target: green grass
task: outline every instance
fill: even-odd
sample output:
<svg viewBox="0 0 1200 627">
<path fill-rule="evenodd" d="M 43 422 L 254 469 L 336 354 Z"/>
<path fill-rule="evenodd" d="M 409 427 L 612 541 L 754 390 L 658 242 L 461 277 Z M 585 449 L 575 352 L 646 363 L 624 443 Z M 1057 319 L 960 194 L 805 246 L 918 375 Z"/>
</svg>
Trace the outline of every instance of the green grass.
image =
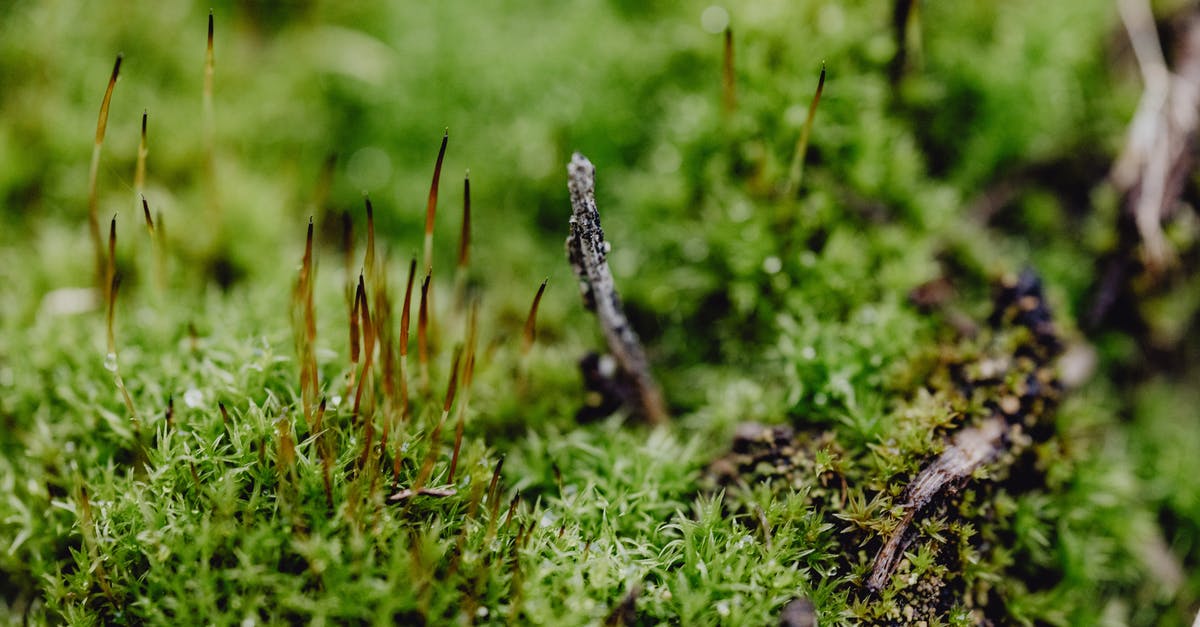
<svg viewBox="0 0 1200 627">
<path fill-rule="evenodd" d="M 920 44 L 902 81 L 891 85 L 891 3 L 771 2 L 732 8 L 738 109 L 721 111 L 721 35 L 701 28 L 706 3 L 510 2 L 501 7 L 302 4 L 289 11 L 216 5 L 215 178 L 220 221 L 211 212 L 201 111 L 205 7 L 143 5 L 118 14 L 77 1 L 0 8 L 0 355 L 0 616 L 10 623 L 481 623 L 598 624 L 633 591 L 637 624 L 774 624 L 790 599 L 810 598 L 823 624 L 897 621 L 928 606 L 934 623 L 1187 624 L 1200 602 L 1200 511 L 1194 285 L 1191 271 L 1142 306 L 1151 329 L 1141 336 L 1119 328 L 1081 329 L 1097 259 L 1114 241 L 1116 201 L 1103 180 L 1139 95 L 1114 6 L 1089 0 L 1051 5 L 1024 0 L 988 7 L 921 4 Z M 925 521 L 891 585 L 877 596 L 862 587 L 876 551 L 897 523 L 904 484 L 993 398 L 959 396 L 946 369 L 1020 344 L 1020 332 L 959 338 L 955 319 L 985 320 L 995 278 L 1036 267 L 1066 342 L 1096 348 L 1096 373 L 1039 424 L 1045 435 L 985 470 Z M 566 160 L 577 149 L 593 160 L 613 272 L 675 417 L 656 430 L 623 413 L 589 424 L 574 420 L 585 394 L 576 362 L 603 339 L 582 306 L 561 245 L 567 231 Z M 416 383 L 416 297 L 413 303 L 412 414 L 405 422 L 381 382 L 380 351 L 361 417 L 353 416 L 347 294 L 365 263 L 364 191 L 373 199 L 395 337 L 409 260 L 421 254 L 424 199 L 443 128 L 450 132 L 435 233 L 433 352 L 428 393 Z M 93 284 L 87 221 L 87 163 L 103 84 L 117 51 L 125 54 L 100 168 L 100 219 L 117 214 L 119 293 L 114 321 L 120 371 L 138 413 L 131 417 L 107 367 L 104 311 L 55 312 L 50 295 Z M 476 372 L 435 441 L 432 437 L 467 319 L 453 292 L 462 173 L 471 168 L 473 239 L 469 283 L 480 308 Z M 314 433 L 302 397 L 292 304 L 310 214 L 316 222 L 315 351 L 326 429 Z M 781 467 L 757 466 L 737 484 L 720 484 L 710 464 L 726 456 L 742 422 L 791 426 L 798 446 Z M 166 222 L 167 286 L 155 286 L 153 250 L 132 185 L 141 111 L 149 114 L 148 203 Z M 779 197 L 822 62 L 829 70 L 797 199 Z M 954 282 L 953 312 L 919 310 L 908 299 L 913 288 L 942 275 Z M 1018 191 L 986 225 L 969 215 L 983 189 L 1014 180 Z M 538 284 L 549 276 L 534 348 L 522 355 L 521 328 Z M 454 495 L 389 500 L 427 470 L 426 487 L 453 487 Z M 455 482 L 448 481 L 458 410 L 466 425 Z M 348 266 L 340 245 L 342 211 L 354 220 L 354 250 Z M 329 155 L 337 155 L 327 194 L 319 182 Z M 219 286 L 213 260 L 232 268 L 233 282 Z M 1186 247 L 1195 225 L 1185 220 L 1173 235 Z M 383 423 L 392 428 L 384 459 L 377 453 Z M 942 602 L 929 601 L 927 583 L 947 592 Z M 373 316 L 379 283 L 367 283 Z"/>
</svg>

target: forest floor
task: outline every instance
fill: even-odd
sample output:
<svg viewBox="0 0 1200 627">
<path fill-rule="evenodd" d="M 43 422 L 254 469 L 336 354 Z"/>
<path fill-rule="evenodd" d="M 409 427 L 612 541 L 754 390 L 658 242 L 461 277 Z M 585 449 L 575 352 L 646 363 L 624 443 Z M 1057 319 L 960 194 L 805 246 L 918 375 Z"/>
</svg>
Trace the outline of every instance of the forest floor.
<svg viewBox="0 0 1200 627">
<path fill-rule="evenodd" d="M 108 6 L 69 0 L 0 7 L 0 463 L 0 617 L 13 624 L 832 624 L 1189 624 L 1200 605 L 1200 227 L 1194 141 L 1200 98 L 1200 13 L 1186 3 L 1084 0 L 1053 3 L 761 2 L 739 6 L 587 0 L 557 3 L 302 3 L 283 13 L 254 4 Z"/>
</svg>

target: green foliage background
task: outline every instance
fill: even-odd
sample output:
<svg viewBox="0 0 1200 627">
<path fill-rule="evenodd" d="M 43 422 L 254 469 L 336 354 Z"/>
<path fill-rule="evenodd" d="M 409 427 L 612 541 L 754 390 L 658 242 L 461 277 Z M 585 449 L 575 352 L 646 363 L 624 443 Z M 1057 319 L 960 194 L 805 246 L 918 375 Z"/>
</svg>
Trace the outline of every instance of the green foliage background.
<svg viewBox="0 0 1200 627">
<path fill-rule="evenodd" d="M 105 4 L 58 0 L 0 7 L 0 542 L 0 614 L 13 623 L 497 622 L 584 624 L 601 622 L 635 585 L 641 623 L 770 625 L 790 598 L 811 597 L 824 624 L 885 619 L 895 600 L 871 601 L 858 590 L 870 554 L 841 572 L 840 531 L 806 497 L 816 483 L 781 493 L 754 492 L 774 535 L 772 544 L 704 487 L 702 468 L 726 451 L 735 425 L 749 420 L 831 430 L 847 452 L 844 471 L 855 491 L 895 492 L 942 445 L 932 436 L 938 412 L 914 401 L 920 361 L 954 340 L 945 323 L 908 305 L 909 290 L 953 267 L 962 310 L 986 316 L 988 279 L 1027 265 L 1038 268 L 1069 337 L 1098 348 L 1098 373 L 1057 413 L 1055 438 L 1038 463 L 1045 488 L 1013 496 L 998 524 L 1010 551 L 972 573 L 1001 591 L 1005 621 L 1065 624 L 1186 624 L 1200 596 L 1200 426 L 1194 277 L 1144 306 L 1153 339 L 1182 355 L 1170 368 L 1151 362 L 1138 339 L 1118 330 L 1074 331 L 1086 310 L 1097 258 L 1115 242 L 1116 199 L 1103 182 L 1140 92 L 1113 4 L 1101 1 L 922 4 L 907 75 L 893 86 L 888 67 L 896 51 L 889 2 L 757 2 L 726 6 L 736 41 L 737 111 L 721 111 L 721 36 L 704 28 L 707 2 L 304 3 L 216 5 L 215 155 L 219 227 L 208 208 L 201 98 L 206 6 L 178 3 Z M 307 216 L 317 216 L 318 359 L 326 392 L 339 394 L 347 372 L 345 274 L 338 247 L 342 210 L 356 217 L 357 255 L 363 254 L 361 194 L 371 194 L 395 298 L 419 245 L 431 167 L 444 127 L 451 133 L 436 229 L 435 290 L 445 337 L 432 368 L 440 396 L 464 318 L 451 307 L 461 173 L 470 168 L 474 212 L 471 281 L 481 298 L 482 344 L 456 497 L 414 499 L 411 507 L 362 496 L 350 471 L 335 476 L 336 507 L 326 508 L 317 453 L 300 416 L 289 311 Z M 601 341 L 562 256 L 568 210 L 564 164 L 576 149 L 593 159 L 613 270 L 677 418 L 657 431 L 622 416 L 583 426 L 572 418 L 584 397 L 575 362 Z M 122 290 L 116 318 L 121 367 L 145 428 L 136 436 L 105 362 L 103 311 L 57 316 L 45 303 L 55 289 L 90 286 L 92 259 L 86 228 L 88 160 L 103 83 L 117 51 L 125 53 L 100 169 L 100 216 L 117 215 Z M 167 223 L 169 285 L 154 289 L 151 248 L 132 185 L 141 111 L 149 113 L 148 201 Z M 822 64 L 829 70 L 797 201 L 778 195 Z M 408 432 L 404 478 L 420 467 L 441 402 L 426 398 Z M 345 401 L 332 410 L 342 467 L 352 467 L 362 442 Z M 520 357 L 519 329 L 541 278 L 550 277 L 533 353 Z M 1018 190 L 987 225 L 971 216 L 980 193 L 1001 182 Z M 276 470 L 280 417 L 300 442 L 298 468 L 290 480 Z M 505 459 L 499 493 L 467 513 L 501 456 Z M 238 278 L 224 290 L 208 270 L 214 257 L 228 258 Z M 327 198 L 317 192 L 329 156 L 337 155 Z M 147 472 L 134 470 L 138 436 L 146 449 Z M 435 476 L 444 476 L 449 447 L 444 433 Z M 1195 229 L 1188 225 L 1171 235 L 1188 247 Z M 89 494 L 92 524 L 84 521 L 81 488 Z"/>
</svg>

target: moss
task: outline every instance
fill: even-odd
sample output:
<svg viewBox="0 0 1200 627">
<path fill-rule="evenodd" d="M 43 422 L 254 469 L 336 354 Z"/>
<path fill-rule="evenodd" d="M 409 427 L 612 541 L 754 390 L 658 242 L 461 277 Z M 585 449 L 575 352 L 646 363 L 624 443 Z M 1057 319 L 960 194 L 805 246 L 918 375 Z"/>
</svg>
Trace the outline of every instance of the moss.
<svg viewBox="0 0 1200 627">
<path fill-rule="evenodd" d="M 0 614 L 33 623 L 313 623 L 771 624 L 809 604 L 820 623 L 1185 624 L 1200 598 L 1200 516 L 1195 449 L 1194 224 L 1182 219 L 1168 233 L 1182 253 L 1177 274 L 1135 304 L 1145 326 L 1083 327 L 1096 265 L 1116 240 L 1116 200 L 1103 181 L 1141 87 L 1127 72 L 1115 8 L 1097 1 L 1045 5 L 1025 0 L 992 7 L 930 5 L 910 27 L 905 72 L 893 74 L 892 4 L 768 3 L 723 9 L 693 2 L 640 8 L 603 2 L 475 7 L 312 4 L 283 15 L 216 6 L 215 187 L 210 187 L 200 114 L 205 13 L 185 8 L 143 7 L 120 16 L 77 2 L 0 8 L 0 218 L 0 592 Z M 593 159 L 613 274 L 670 405 L 672 423 L 656 430 L 618 413 L 583 425 L 574 418 L 586 401 L 578 360 L 602 344 L 580 301 L 561 248 L 568 212 L 563 165 L 576 148 Z M 412 391 L 406 420 L 379 351 L 356 416 L 352 401 L 365 361 L 353 361 L 347 330 L 359 267 L 379 338 L 397 339 L 403 279 L 423 240 L 421 211 L 438 140 L 448 125 L 450 136 L 435 232 L 429 389 L 420 384 L 415 337 L 407 364 Z M 106 365 L 102 297 L 86 291 L 93 271 L 85 224 L 88 150 L 103 80 L 118 49 L 126 53 L 100 169 L 100 215 L 117 214 L 119 368 L 137 413 L 131 417 Z M 922 511 L 886 588 L 864 590 L 878 548 L 903 525 L 905 486 L 962 433 L 996 414 L 1012 414 L 1004 453 Z M 464 281 L 479 307 L 476 371 L 469 387 L 452 357 L 470 334 L 453 275 L 460 173 L 471 167 L 474 245 Z M 149 110 L 148 197 L 167 262 L 164 286 L 156 285 L 155 253 L 130 185 L 142 109 Z M 297 341 L 294 296 L 308 215 L 315 216 L 314 340 Z M 1049 369 L 1050 337 L 1092 348 L 1095 372 L 1079 387 L 1059 396 Z M 828 72 L 797 196 L 781 192 L 823 59 Z M 1028 265 L 1041 271 L 1046 292 L 1031 309 L 990 282 Z M 737 108 L 723 110 L 720 79 L 723 14 L 732 24 Z M 532 350 L 521 350 L 522 325 L 538 284 L 549 276 Z M 377 260 L 362 258 L 366 231 L 358 208 L 364 190 L 375 204 Z M 444 394 L 455 371 L 462 387 L 443 423 Z M 343 210 L 352 218 L 350 255 L 341 245 Z M 460 409 L 464 424 L 455 477 L 450 479 Z M 1057 312 L 1054 335 L 1042 332 L 1046 304 Z M 215 261 L 240 273 L 218 286 Z M 315 361 L 316 398 L 300 372 Z M 311 405 L 323 397 L 327 408 L 318 430 Z M 997 296 L 1005 314 L 985 322 Z M 392 316 L 376 309 L 386 290 Z"/>
</svg>

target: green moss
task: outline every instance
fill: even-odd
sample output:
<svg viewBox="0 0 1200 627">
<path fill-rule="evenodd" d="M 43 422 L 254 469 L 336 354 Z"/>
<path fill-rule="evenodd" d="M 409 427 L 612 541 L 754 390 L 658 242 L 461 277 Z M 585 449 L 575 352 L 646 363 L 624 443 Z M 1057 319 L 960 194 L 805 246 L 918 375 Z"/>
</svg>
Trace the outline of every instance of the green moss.
<svg viewBox="0 0 1200 627">
<path fill-rule="evenodd" d="M 1027 0 L 991 6 L 922 5 L 905 75 L 892 83 L 891 3 L 767 3 L 731 8 L 738 108 L 721 110 L 721 37 L 702 28 L 707 2 L 642 7 L 594 1 L 497 7 L 304 5 L 287 14 L 217 5 L 215 159 L 220 225 L 212 217 L 200 116 L 204 12 L 146 6 L 119 16 L 76 1 L 0 8 L 0 277 L 0 616 L 29 623 L 490 623 L 593 624 L 618 616 L 646 624 L 774 624 L 789 600 L 809 598 L 823 624 L 864 622 L 1185 624 L 1200 599 L 1200 495 L 1196 491 L 1194 281 L 1186 255 L 1177 278 L 1138 305 L 1149 331 L 1074 329 L 1086 315 L 1098 257 L 1115 241 L 1116 199 L 1102 182 L 1140 90 L 1114 49 L 1120 27 L 1113 6 L 1088 0 L 1052 6 Z M 948 446 L 947 438 L 1017 396 L 1045 363 L 1016 357 L 1036 336 L 1013 328 L 962 339 L 963 322 L 987 317 L 993 278 L 1037 267 L 1067 343 L 1095 346 L 1096 372 L 1052 413 L 1039 406 L 1011 449 L 921 516 L 890 584 L 876 595 L 862 587 L 879 544 L 900 525 L 905 484 Z M 668 427 L 653 430 L 621 414 L 582 426 L 572 418 L 584 399 L 576 361 L 601 344 L 561 253 L 568 212 L 563 164 L 576 148 L 593 159 L 613 273 L 676 416 Z M 440 132 L 451 127 L 435 237 L 433 352 L 428 393 L 416 385 L 416 342 L 409 357 L 414 403 L 404 423 L 381 381 L 367 388 L 364 415 L 353 416 L 346 293 L 362 260 L 361 192 L 371 193 L 396 323 L 409 259 L 420 253 L 425 195 Z M 115 314 L 119 367 L 138 413 L 130 417 L 105 363 L 104 320 L 93 295 L 55 291 L 89 286 L 93 270 L 86 229 L 87 159 L 103 80 L 117 50 L 126 52 L 100 168 L 100 215 L 117 214 L 120 295 Z M 455 346 L 465 341 L 467 316 L 452 291 L 461 171 L 471 167 L 474 237 L 468 283 L 480 304 L 479 351 L 456 478 L 449 480 L 458 404 L 434 441 Z M 290 314 L 307 216 L 316 216 L 315 353 L 327 429 L 315 433 L 304 410 Z M 166 221 L 167 286 L 156 289 L 152 249 L 131 184 L 141 110 L 149 110 L 149 205 Z M 780 193 L 822 61 L 829 70 L 797 198 Z M 549 276 L 534 349 L 521 353 L 521 327 L 537 284 Z M 355 250 L 347 267 L 340 247 L 342 210 L 354 216 Z M 208 268 L 221 255 L 241 277 L 223 290 Z M 1181 220 L 1168 234 L 1183 251 L 1196 241 L 1194 224 Z M 977 198 L 1009 188 L 1013 196 L 981 219 Z M 424 475 L 437 493 L 390 499 Z M 913 289 L 945 284 L 953 294 L 924 302 Z M 337 154 L 328 191 L 319 182 L 330 154 Z M 384 421 L 391 427 L 383 456 L 377 452 Z"/>
</svg>

